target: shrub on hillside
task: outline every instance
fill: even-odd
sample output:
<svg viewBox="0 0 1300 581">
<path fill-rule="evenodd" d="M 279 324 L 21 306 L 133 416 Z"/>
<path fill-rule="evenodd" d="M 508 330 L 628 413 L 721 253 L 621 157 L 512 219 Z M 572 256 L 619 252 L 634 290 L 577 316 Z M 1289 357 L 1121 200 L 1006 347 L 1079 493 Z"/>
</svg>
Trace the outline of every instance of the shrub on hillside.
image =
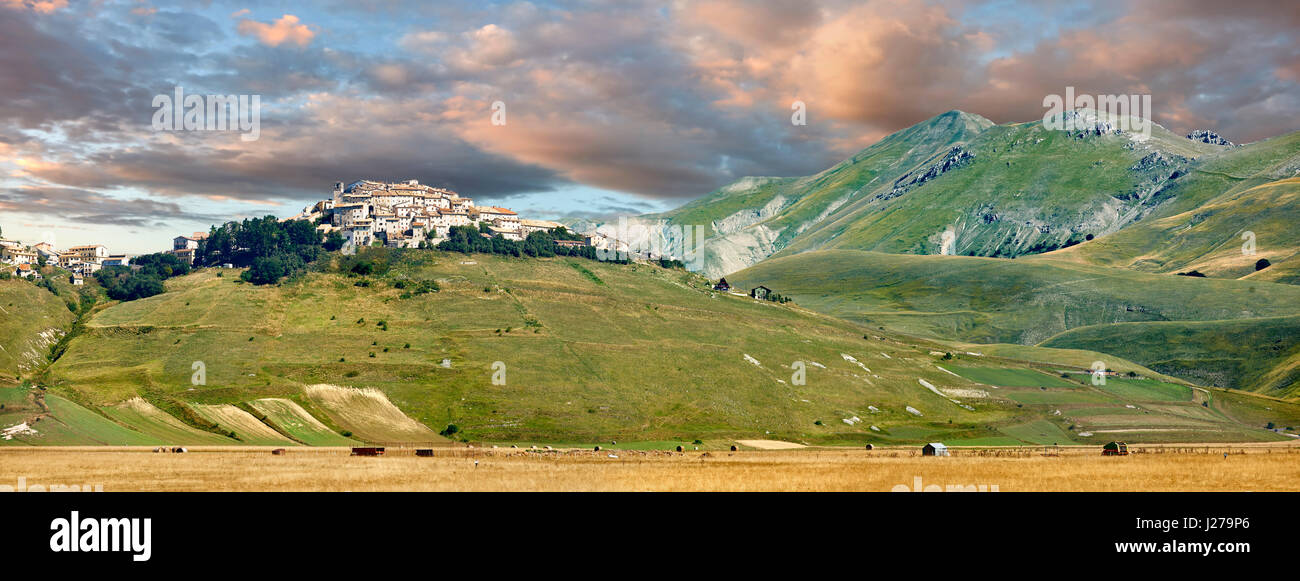
<svg viewBox="0 0 1300 581">
<path fill-rule="evenodd" d="M 259 285 L 274 284 L 292 272 L 288 261 L 278 256 L 271 257 L 259 257 L 254 259 L 249 269 L 240 276 L 246 281 Z"/>
</svg>

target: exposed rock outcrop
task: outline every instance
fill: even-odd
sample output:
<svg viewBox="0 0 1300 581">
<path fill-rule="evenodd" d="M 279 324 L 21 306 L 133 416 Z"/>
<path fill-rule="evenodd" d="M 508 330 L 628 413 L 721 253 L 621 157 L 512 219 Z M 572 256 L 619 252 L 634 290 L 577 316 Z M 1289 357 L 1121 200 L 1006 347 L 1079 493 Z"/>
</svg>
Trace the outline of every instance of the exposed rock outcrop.
<svg viewBox="0 0 1300 581">
<path fill-rule="evenodd" d="M 1203 130 L 1197 129 L 1187 134 L 1186 137 L 1191 140 L 1209 144 L 1227 146 L 1234 146 L 1234 143 L 1222 137 L 1215 132 L 1208 130 Z"/>
<path fill-rule="evenodd" d="M 921 170 L 904 174 L 895 180 L 894 185 L 889 194 L 879 195 L 878 199 L 892 199 L 908 191 L 949 171 L 963 166 L 975 157 L 975 154 L 958 145 L 951 148 L 941 159 Z"/>
</svg>

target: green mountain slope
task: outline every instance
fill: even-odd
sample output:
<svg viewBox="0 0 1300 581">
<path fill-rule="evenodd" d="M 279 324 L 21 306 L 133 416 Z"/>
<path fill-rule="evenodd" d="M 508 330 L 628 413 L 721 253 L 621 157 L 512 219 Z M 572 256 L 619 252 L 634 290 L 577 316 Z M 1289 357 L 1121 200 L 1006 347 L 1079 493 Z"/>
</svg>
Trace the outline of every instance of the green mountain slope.
<svg viewBox="0 0 1300 581">
<path fill-rule="evenodd" d="M 1160 195 L 1170 201 L 1153 214 L 1150 219 L 1088 243 L 1062 251 L 1062 258 L 1153 272 L 1199 271 L 1211 277 L 1237 278 L 1242 277 L 1296 284 L 1299 267 L 1300 241 L 1293 233 L 1300 211 L 1300 131 L 1283 136 L 1230 149 L 1203 158 L 1187 175 L 1168 185 Z M 1244 234 L 1254 233 L 1255 253 L 1243 253 Z M 1256 261 L 1264 257 L 1274 266 L 1254 275 Z"/>
<path fill-rule="evenodd" d="M 1216 146 L 1191 142 L 1154 125 L 1150 140 L 1133 134 L 1054 131 L 1043 128 L 1041 121 L 992 127 L 958 150 L 951 150 L 892 183 L 879 185 L 789 245 L 781 256 L 816 249 L 853 249 L 916 254 L 952 254 L 986 256 L 1017 256 L 1046 251 L 1118 230 L 1149 213 L 1164 200 L 1159 195 L 1161 185 L 1191 162 L 1191 157 L 1211 152 Z M 950 233 L 951 246 L 944 249 L 945 232 Z"/>
<path fill-rule="evenodd" d="M 643 216 L 636 222 L 674 238 L 669 226 L 701 225 L 710 235 L 703 248 L 702 273 L 716 278 L 775 255 L 784 256 L 818 249 L 849 249 L 912 254 L 948 254 L 1013 257 L 1046 252 L 1114 234 L 1145 219 L 1186 211 L 1222 193 L 1206 177 L 1231 171 L 1287 177 L 1285 158 L 1297 154 L 1296 139 L 1289 138 L 1243 147 L 1226 147 L 1189 140 L 1153 124 L 1150 137 L 1117 129 L 1120 120 L 1095 111 L 1074 112 L 1092 123 L 1093 130 L 1047 130 L 1041 121 L 996 126 L 982 117 L 953 110 L 891 135 L 833 167 L 813 176 L 745 178 L 670 212 Z M 617 234 L 608 224 L 606 233 Z"/>
<path fill-rule="evenodd" d="M 831 218 L 856 200 L 960 145 L 968 142 L 994 124 L 981 116 L 956 111 L 950 111 L 891 135 L 817 175 L 796 178 L 746 177 L 672 211 L 642 216 L 634 222 L 650 227 L 652 232 L 667 231 L 667 238 L 674 239 L 670 227 L 704 226 L 709 237 L 701 249 L 705 275 L 717 276 L 748 266 L 782 249 L 818 224 Z"/>
</svg>

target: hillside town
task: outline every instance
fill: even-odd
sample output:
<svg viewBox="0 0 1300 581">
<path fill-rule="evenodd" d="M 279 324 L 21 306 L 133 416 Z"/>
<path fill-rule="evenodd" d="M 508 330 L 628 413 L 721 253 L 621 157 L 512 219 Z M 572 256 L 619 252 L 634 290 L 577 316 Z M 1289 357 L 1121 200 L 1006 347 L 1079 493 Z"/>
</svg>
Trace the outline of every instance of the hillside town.
<svg viewBox="0 0 1300 581">
<path fill-rule="evenodd" d="M 559 222 L 522 218 L 510 209 L 494 206 L 479 206 L 452 190 L 421 184 L 416 180 L 385 182 L 365 179 L 346 184 L 337 181 L 330 198 L 319 201 L 280 221 L 305 220 L 313 223 L 323 238 L 337 232 L 344 240 L 344 252 L 351 252 L 360 247 L 380 245 L 392 248 L 431 248 L 446 238 L 453 226 L 479 227 L 482 237 L 500 236 L 506 240 L 521 241 L 534 232 L 551 232 L 563 226 Z M 15 240 L 0 239 L 0 274 L 39 280 L 41 266 L 52 265 L 68 271 L 73 284 L 81 284 L 83 279 L 108 266 L 131 266 L 131 255 L 111 252 L 104 244 L 87 244 L 59 250 L 46 241 L 31 246 Z M 207 233 L 195 232 L 174 237 L 170 248 L 164 251 L 192 265 Z M 555 244 L 563 246 L 588 246 L 601 250 L 628 252 L 628 243 L 592 231 L 577 240 L 556 240 Z"/>
<path fill-rule="evenodd" d="M 416 180 L 397 182 L 382 182 L 371 180 L 361 180 L 346 185 L 342 182 L 335 183 L 331 198 L 317 202 L 300 213 L 284 220 L 307 220 L 318 224 L 317 229 L 324 235 L 339 232 L 351 248 L 380 244 L 394 248 L 416 248 L 422 245 L 431 246 L 446 238 L 453 226 L 472 226 L 480 228 L 487 237 L 500 236 L 507 240 L 522 241 L 532 232 L 549 232 L 561 227 L 558 222 L 522 218 L 510 209 L 493 206 L 478 206 L 469 198 L 447 189 L 421 184 Z M 579 241 L 564 242 L 602 247 L 609 242 L 602 236 L 594 235 Z"/>
<path fill-rule="evenodd" d="M 0 239 L 0 264 L 6 265 L 2 272 L 17 277 L 39 279 L 41 276 L 37 267 L 47 265 L 53 265 L 68 271 L 72 278 L 73 284 L 81 284 L 84 277 L 92 275 L 107 266 L 128 266 L 130 258 L 125 254 L 111 254 L 106 246 L 98 244 L 74 246 L 62 251 L 55 249 L 51 243 L 43 242 L 28 246 L 16 240 Z"/>
</svg>

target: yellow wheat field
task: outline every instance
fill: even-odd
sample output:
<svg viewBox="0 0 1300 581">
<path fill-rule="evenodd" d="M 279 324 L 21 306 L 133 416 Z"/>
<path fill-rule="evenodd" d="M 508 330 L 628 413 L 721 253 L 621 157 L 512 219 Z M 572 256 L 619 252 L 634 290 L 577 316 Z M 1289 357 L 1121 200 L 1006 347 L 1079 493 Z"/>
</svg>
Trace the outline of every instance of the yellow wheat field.
<svg viewBox="0 0 1300 581">
<path fill-rule="evenodd" d="M 0 448 L 0 486 L 34 485 L 102 485 L 104 491 L 883 491 L 928 486 L 995 486 L 1001 491 L 1300 491 L 1300 450 L 1294 447 L 1213 445 L 1198 447 L 1151 447 L 1126 457 L 1102 457 L 1095 449 L 1069 450 L 1059 456 L 1044 456 L 1038 452 L 959 451 L 947 458 L 920 457 L 914 450 L 825 450 L 659 453 L 609 451 L 535 451 L 496 449 L 438 449 L 434 458 L 416 457 L 412 449 L 390 449 L 384 457 L 351 457 L 345 448 L 289 448 L 284 455 L 272 455 L 269 448 L 191 448 L 187 454 L 154 453 L 147 449 L 62 448 Z"/>
</svg>

